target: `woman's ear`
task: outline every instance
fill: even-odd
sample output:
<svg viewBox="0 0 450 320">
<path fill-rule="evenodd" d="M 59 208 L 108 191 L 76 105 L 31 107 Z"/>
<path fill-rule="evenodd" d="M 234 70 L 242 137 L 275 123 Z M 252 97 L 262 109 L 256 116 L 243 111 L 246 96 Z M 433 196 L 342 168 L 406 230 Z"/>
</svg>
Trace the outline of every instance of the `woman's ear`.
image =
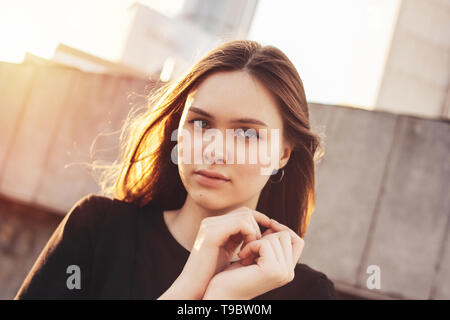
<svg viewBox="0 0 450 320">
<path fill-rule="evenodd" d="M 279 163 L 280 165 L 280 169 L 284 167 L 288 162 L 293 148 L 292 144 L 289 143 L 285 143 L 282 151 Z"/>
</svg>

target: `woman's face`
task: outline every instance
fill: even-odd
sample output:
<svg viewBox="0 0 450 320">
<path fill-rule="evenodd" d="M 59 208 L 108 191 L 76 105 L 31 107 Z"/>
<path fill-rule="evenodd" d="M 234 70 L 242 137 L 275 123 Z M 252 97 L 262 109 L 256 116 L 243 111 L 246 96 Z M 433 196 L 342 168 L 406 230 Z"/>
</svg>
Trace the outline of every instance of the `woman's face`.
<svg viewBox="0 0 450 320">
<path fill-rule="evenodd" d="M 198 87 L 189 94 L 178 129 L 178 168 L 181 179 L 190 197 L 200 206 L 214 211 L 232 209 L 243 206 L 256 206 L 261 191 L 270 177 L 271 168 L 277 169 L 283 167 L 288 161 L 291 149 L 282 136 L 283 124 L 276 102 L 268 91 L 257 79 L 242 71 L 215 73 L 206 78 Z M 196 173 L 200 169 L 224 175 L 228 180 L 212 180 Z"/>
</svg>

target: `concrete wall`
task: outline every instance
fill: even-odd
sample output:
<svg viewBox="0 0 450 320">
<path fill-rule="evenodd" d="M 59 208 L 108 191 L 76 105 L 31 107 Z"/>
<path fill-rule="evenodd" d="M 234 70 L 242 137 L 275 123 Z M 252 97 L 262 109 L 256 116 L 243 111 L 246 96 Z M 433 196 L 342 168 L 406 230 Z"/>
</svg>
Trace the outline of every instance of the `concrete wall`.
<svg viewBox="0 0 450 320">
<path fill-rule="evenodd" d="M 119 129 L 129 110 L 127 96 L 134 92 L 138 94 L 142 93 L 145 85 L 152 85 L 142 80 L 131 77 L 84 73 L 76 70 L 56 67 L 37 67 L 4 63 L 0 63 L 0 95 L 1 99 L 0 138 L 0 193 L 11 198 L 61 211 L 67 211 L 80 197 L 90 192 L 96 192 L 98 188 L 87 167 L 81 163 L 91 161 L 90 149 L 95 138 L 98 138 L 96 149 L 114 148 L 107 152 L 103 152 L 102 158 L 107 157 L 111 159 L 115 156 L 114 144 L 120 135 L 98 136 L 102 133 L 111 133 Z"/>
<path fill-rule="evenodd" d="M 316 208 L 305 238 L 305 248 L 300 261 L 326 273 L 335 283 L 340 292 L 361 297 L 380 299 L 398 298 L 425 299 L 450 299 L 450 240 L 449 236 L 450 196 L 450 126 L 448 122 L 387 113 L 334 106 L 310 104 L 312 128 L 324 137 L 326 154 L 317 167 L 317 197 Z M 86 168 L 76 165 L 65 167 L 69 163 L 90 161 L 90 148 L 93 140 L 102 130 L 118 130 L 129 109 L 129 92 L 142 92 L 146 82 L 137 79 L 84 73 L 68 69 L 35 67 L 0 63 L 0 195 L 0 298 L 7 299 L 12 298 L 62 216 L 82 196 L 99 190 Z M 368 265 L 377 265 L 381 271 L 381 289 L 368 289 L 365 282 L 370 275 L 366 272 Z M 114 159 L 118 135 L 111 135 L 97 145 L 109 149 L 100 157 Z"/>
<path fill-rule="evenodd" d="M 59 212 L 54 212 L 18 201 L 0 197 L 0 300 L 13 298 L 42 250 L 59 223 L 63 217 Z"/>
<path fill-rule="evenodd" d="M 386 297 L 420 299 L 450 299 L 449 229 L 450 203 L 450 122 L 425 119 L 415 117 L 332 106 L 311 105 L 311 116 L 314 128 L 325 136 L 327 154 L 317 168 L 317 205 L 306 238 L 303 259 L 311 265 L 323 270 L 344 290 L 364 296 L 377 298 L 379 293 Z M 369 265 L 379 266 L 381 271 L 381 290 L 368 290 L 365 283 L 370 274 L 366 272 Z"/>
</svg>

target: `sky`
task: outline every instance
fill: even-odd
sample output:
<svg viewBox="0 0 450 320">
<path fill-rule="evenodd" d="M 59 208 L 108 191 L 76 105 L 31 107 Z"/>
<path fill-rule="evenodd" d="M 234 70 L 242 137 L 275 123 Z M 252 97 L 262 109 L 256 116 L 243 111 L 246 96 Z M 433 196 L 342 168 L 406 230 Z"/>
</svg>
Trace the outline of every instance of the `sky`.
<svg viewBox="0 0 450 320">
<path fill-rule="evenodd" d="M 117 60 L 119 56 L 120 41 L 125 36 L 127 17 L 127 9 L 133 2 L 139 2 L 152 7 L 170 16 L 178 12 L 184 0 L 138 0 L 6 0 L 0 0 L 0 61 L 21 62 L 26 51 L 47 58 L 52 58 L 55 47 L 61 42 L 107 59 Z"/>
<path fill-rule="evenodd" d="M 384 67 L 385 61 L 396 20 L 397 12 L 400 1 L 394 0 L 308 0 L 291 1 L 283 0 L 273 1 L 260 0 L 249 35 L 250 39 L 273 45 L 282 50 L 293 62 L 303 81 L 308 101 L 371 108 L 375 104 L 379 83 Z"/>
<path fill-rule="evenodd" d="M 260 0 L 255 15 L 248 38 L 266 44 L 274 45 L 286 53 L 296 67 L 302 79 L 308 101 L 313 102 L 362 107 L 370 109 L 374 105 L 399 6 L 400 0 Z M 120 56 L 120 48 L 125 36 L 126 10 L 136 0 L 1 0 L 0 5 L 0 61 L 21 62 L 26 51 L 50 59 L 59 41 L 63 43 L 113 61 L 118 61 Z M 137 0 L 169 16 L 177 15 L 185 0 Z"/>
</svg>

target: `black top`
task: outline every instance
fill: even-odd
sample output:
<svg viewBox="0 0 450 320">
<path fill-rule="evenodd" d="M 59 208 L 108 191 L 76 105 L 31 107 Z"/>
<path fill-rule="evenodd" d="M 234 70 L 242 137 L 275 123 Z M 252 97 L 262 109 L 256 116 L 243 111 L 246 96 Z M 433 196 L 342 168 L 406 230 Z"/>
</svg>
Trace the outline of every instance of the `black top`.
<svg viewBox="0 0 450 320">
<path fill-rule="evenodd" d="M 95 194 L 89 194 L 78 201 L 65 216 L 49 240 L 18 291 L 15 299 L 156 299 L 168 289 L 182 271 L 190 252 L 177 242 L 168 229 L 163 216 L 163 209 L 151 203 L 141 208 L 126 202 Z M 254 298 L 254 300 L 265 299 L 335 299 L 334 283 L 323 273 L 315 270 L 304 264 L 298 264 L 295 269 L 295 279 L 283 286 Z M 76 264 L 80 269 L 80 289 L 73 288 L 74 270 L 68 267 Z"/>
</svg>

